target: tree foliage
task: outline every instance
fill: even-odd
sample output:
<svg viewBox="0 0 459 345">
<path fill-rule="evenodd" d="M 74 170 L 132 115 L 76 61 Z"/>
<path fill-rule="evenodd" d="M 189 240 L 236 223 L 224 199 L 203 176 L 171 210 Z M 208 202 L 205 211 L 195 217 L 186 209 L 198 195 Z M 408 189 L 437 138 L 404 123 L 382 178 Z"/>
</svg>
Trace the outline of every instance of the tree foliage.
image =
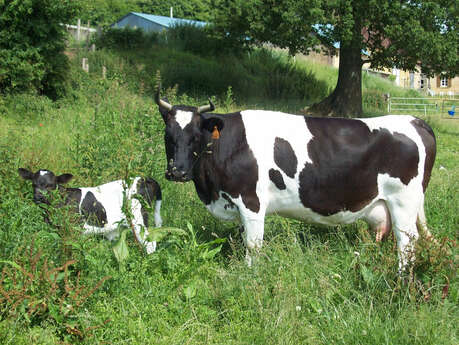
<svg viewBox="0 0 459 345">
<path fill-rule="evenodd" d="M 170 0 L 166 1 L 162 0 L 144 0 L 138 2 L 142 10 L 146 13 L 165 16 L 169 16 L 171 6 L 173 9 L 173 16 L 179 18 L 192 19 L 196 20 L 209 21 L 213 15 L 211 9 L 212 7 L 211 0 Z"/>
<path fill-rule="evenodd" d="M 0 92 L 8 92 L 34 90 L 45 93 L 53 98 L 60 96 L 64 87 L 68 65 L 68 60 L 64 53 L 67 35 L 66 30 L 62 23 L 68 23 L 76 13 L 76 5 L 70 0 L 0 0 Z"/>
<path fill-rule="evenodd" d="M 391 0 L 264 0 L 219 0 L 214 22 L 220 34 L 243 44 L 259 44 L 268 42 L 282 48 L 288 48 L 292 54 L 299 52 L 306 53 L 319 48 L 330 54 L 336 53 L 334 45 L 339 45 L 340 61 L 340 72 L 336 90 L 319 107 L 312 108 L 321 113 L 336 115 L 358 115 L 362 112 L 361 103 L 361 67 L 365 62 L 370 63 L 372 68 L 398 68 L 408 70 L 417 70 L 427 75 L 442 73 L 452 76 L 458 74 L 458 9 L 455 0 L 436 0 L 432 1 L 412 0 L 395 1 Z"/>
<path fill-rule="evenodd" d="M 142 8 L 138 5 L 139 1 L 135 0 L 79 0 L 81 9 L 79 13 L 80 19 L 85 23 L 89 21 L 91 25 L 110 25 L 130 12 L 140 12 Z"/>
<path fill-rule="evenodd" d="M 208 21 L 211 17 L 211 0 L 119 0 L 79 0 L 82 8 L 80 15 L 83 22 L 89 21 L 93 24 L 100 25 L 109 25 L 115 22 L 130 12 L 140 12 L 150 14 L 165 16 L 169 16 L 171 6 L 173 9 L 173 16 L 177 18 L 181 18 Z"/>
</svg>

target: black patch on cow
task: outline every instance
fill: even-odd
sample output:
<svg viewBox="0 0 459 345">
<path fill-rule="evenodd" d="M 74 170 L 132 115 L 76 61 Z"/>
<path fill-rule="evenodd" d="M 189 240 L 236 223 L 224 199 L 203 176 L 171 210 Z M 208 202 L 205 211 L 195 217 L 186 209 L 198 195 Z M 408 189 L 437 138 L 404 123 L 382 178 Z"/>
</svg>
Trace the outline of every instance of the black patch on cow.
<svg viewBox="0 0 459 345">
<path fill-rule="evenodd" d="M 288 177 L 293 178 L 297 171 L 297 167 L 298 161 L 296 156 L 290 144 L 287 140 L 277 137 L 276 136 L 274 146 L 274 160 L 277 165 Z"/>
<path fill-rule="evenodd" d="M 101 203 L 97 200 L 92 192 L 87 192 L 81 204 L 81 213 L 85 218 L 87 224 L 92 226 L 103 227 L 107 222 L 107 218 L 105 209 Z"/>
<path fill-rule="evenodd" d="M 436 140 L 434 132 L 431 128 L 427 123 L 420 119 L 415 119 L 411 122 L 420 136 L 424 145 L 426 155 L 424 167 L 424 173 L 422 185 L 423 185 L 423 191 L 425 192 L 431 177 L 431 171 L 432 171 L 436 155 Z"/>
<path fill-rule="evenodd" d="M 285 190 L 286 188 L 281 172 L 279 170 L 270 168 L 272 169 L 269 170 L 269 177 L 270 179 L 279 190 Z"/>
<path fill-rule="evenodd" d="M 361 209 L 378 195 L 377 175 L 386 173 L 395 178 L 399 178 L 404 184 L 408 184 L 418 173 L 417 169 L 419 160 L 419 155 L 416 143 L 403 134 L 397 133 L 391 134 L 388 130 L 384 129 L 370 131 L 366 124 L 360 120 L 346 119 L 314 118 L 306 117 L 305 121 L 313 137 L 308 144 L 308 153 L 312 163 L 306 163 L 299 176 L 299 195 L 303 205 L 322 215 L 328 216 L 346 210 L 355 212 Z"/>
<path fill-rule="evenodd" d="M 145 203 L 150 206 L 152 206 L 154 200 L 162 200 L 162 194 L 161 189 L 158 183 L 154 179 L 150 178 L 141 178 L 137 183 L 137 192 L 140 196 L 139 198 L 141 202 L 141 212 L 145 226 L 148 227 L 148 212 L 144 204 Z"/>
<path fill-rule="evenodd" d="M 65 205 L 72 205 L 73 208 L 74 206 L 74 212 L 79 213 L 79 209 L 78 208 L 81 200 L 82 194 L 82 193 L 81 189 L 77 188 L 67 188 L 60 186 L 59 185 L 59 190 L 62 190 L 62 193 L 65 193 Z"/>
<path fill-rule="evenodd" d="M 219 192 L 222 191 L 234 198 L 241 196 L 244 205 L 253 212 L 257 213 L 260 208 L 260 202 L 256 192 L 256 186 L 258 179 L 258 164 L 247 142 L 244 124 L 240 113 L 224 114 L 216 114 L 204 113 L 202 117 L 201 121 L 211 121 L 217 119 L 222 121 L 224 125 L 220 133 L 220 139 L 211 141 L 211 133 L 203 128 L 200 141 L 200 152 L 211 151 L 211 153 L 202 154 L 197 158 L 193 168 L 193 180 L 199 197 L 205 204 L 209 204 L 219 198 Z M 211 142 L 213 144 L 209 147 L 206 145 Z"/>
<path fill-rule="evenodd" d="M 229 194 L 223 193 L 222 192 L 222 197 L 229 203 L 225 205 L 224 206 L 225 210 L 229 209 L 227 208 L 234 209 L 236 206 L 229 196 L 227 195 Z"/>
</svg>

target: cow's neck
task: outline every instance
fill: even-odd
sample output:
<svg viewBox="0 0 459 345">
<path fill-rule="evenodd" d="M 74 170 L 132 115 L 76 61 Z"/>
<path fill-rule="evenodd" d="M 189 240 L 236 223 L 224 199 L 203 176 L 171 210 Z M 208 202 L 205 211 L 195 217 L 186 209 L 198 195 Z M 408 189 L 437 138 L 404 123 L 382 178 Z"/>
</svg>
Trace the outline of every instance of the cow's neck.
<svg viewBox="0 0 459 345">
<path fill-rule="evenodd" d="M 193 171 L 193 179 L 198 195 L 203 202 L 207 205 L 219 198 L 219 193 L 223 191 L 234 197 L 238 197 L 240 184 L 244 173 L 238 165 L 242 161 L 252 160 L 253 158 L 248 147 L 244 125 L 240 113 L 235 113 L 226 115 L 210 114 L 205 114 L 203 118 L 210 117 L 218 117 L 225 123 L 220 135 L 219 139 L 212 139 L 209 132 L 204 133 L 202 145 L 203 152 L 194 166 Z M 241 158 L 240 155 L 247 156 Z M 212 151 L 208 154 L 206 151 Z M 207 146 L 208 143 L 213 145 Z"/>
<path fill-rule="evenodd" d="M 60 207 L 72 204 L 79 205 L 79 204 L 81 200 L 82 193 L 81 189 L 77 188 L 67 188 L 63 186 L 59 185 L 58 187 L 59 193 L 61 197 L 62 202 L 58 203 L 58 207 Z"/>
</svg>

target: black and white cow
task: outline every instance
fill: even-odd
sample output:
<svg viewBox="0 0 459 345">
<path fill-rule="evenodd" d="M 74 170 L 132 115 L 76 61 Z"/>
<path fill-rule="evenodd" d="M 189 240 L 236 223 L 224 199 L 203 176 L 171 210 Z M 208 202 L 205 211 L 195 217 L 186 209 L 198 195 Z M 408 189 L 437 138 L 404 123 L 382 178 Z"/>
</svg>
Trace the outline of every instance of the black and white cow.
<svg viewBox="0 0 459 345">
<path fill-rule="evenodd" d="M 376 231 L 378 240 L 391 229 L 395 232 L 398 244 L 400 268 L 404 268 L 410 257 L 419 229 L 429 235 L 424 210 L 424 193 L 428 185 L 436 153 L 436 143 L 433 131 L 423 120 L 410 116 L 387 116 L 365 119 L 315 118 L 270 111 L 249 110 L 226 114 L 213 114 L 213 103 L 203 107 L 175 106 L 160 98 L 159 89 L 155 99 L 165 123 L 165 141 L 167 160 L 166 178 L 175 181 L 193 181 L 199 197 L 213 215 L 224 220 L 241 220 L 244 227 L 243 238 L 247 249 L 258 248 L 262 245 L 265 215 L 274 214 L 326 225 L 347 224 L 363 218 Z"/>
<path fill-rule="evenodd" d="M 155 201 L 154 219 L 156 228 L 162 225 L 160 212 L 162 198 L 160 186 L 156 181 L 150 178 L 135 177 L 130 187 L 126 186 L 123 180 L 114 181 L 94 187 L 69 188 L 62 186 L 74 177 L 70 174 L 64 174 L 57 176 L 50 170 L 39 170 L 35 173 L 19 167 L 18 172 L 20 176 L 27 180 L 31 180 L 33 188 L 33 199 L 35 203 L 51 204 L 49 192 L 58 189 L 63 201 L 61 206 L 70 205 L 75 206 L 75 211 L 81 214 L 84 219 L 84 234 L 103 234 L 107 239 L 112 240 L 119 236 L 120 225 L 128 226 L 126 217 L 122 209 L 124 196 L 130 200 L 132 217 L 132 222 L 137 240 L 144 245 L 148 255 L 156 250 L 156 242 L 147 240 L 148 232 L 148 214 L 141 204 L 137 194 L 150 205 Z"/>
</svg>

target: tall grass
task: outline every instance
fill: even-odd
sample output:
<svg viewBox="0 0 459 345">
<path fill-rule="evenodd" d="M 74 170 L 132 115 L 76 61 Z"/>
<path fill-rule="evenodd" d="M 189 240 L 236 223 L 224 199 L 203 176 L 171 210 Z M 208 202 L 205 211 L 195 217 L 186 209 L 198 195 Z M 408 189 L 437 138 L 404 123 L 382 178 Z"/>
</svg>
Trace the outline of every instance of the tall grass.
<svg viewBox="0 0 459 345">
<path fill-rule="evenodd" d="M 185 53 L 163 48 L 154 51 L 126 52 L 118 55 L 105 50 L 90 55 L 90 75 L 79 69 L 79 61 L 75 59 L 73 69 L 73 93 L 56 104 L 42 97 L 30 95 L 2 97 L 0 123 L 0 270 L 12 269 L 11 261 L 26 268 L 38 249 L 50 269 L 64 265 L 70 259 L 76 262 L 68 266 L 68 278 L 75 286 L 77 277 L 86 294 L 104 278 L 109 277 L 76 308 L 54 308 L 65 291 L 64 276 L 60 275 L 60 290 L 35 289 L 31 298 L 17 306 L 18 314 L 11 313 L 12 305 L 0 294 L 0 344 L 60 344 L 64 343 L 111 344 L 208 344 L 458 344 L 459 299 L 457 269 L 457 246 L 459 158 L 456 146 L 459 129 L 452 121 L 429 118 L 437 137 L 438 153 L 426 199 L 426 211 L 430 229 L 439 242 L 438 247 L 421 242 L 411 281 L 404 282 L 397 274 L 397 257 L 394 238 L 378 245 L 363 222 L 334 228 L 316 226 L 275 216 L 266 218 L 265 244 L 254 267 L 248 269 L 244 260 L 244 250 L 237 224 L 221 222 L 211 217 L 197 197 L 192 183 L 176 184 L 165 180 L 164 125 L 151 95 L 154 71 L 160 69 L 166 85 L 166 64 Z M 71 239 L 60 237 L 60 230 L 44 223 L 41 209 L 32 203 L 32 187 L 17 175 L 19 166 L 31 169 L 47 168 L 59 173 L 70 172 L 76 177 L 69 186 L 90 186 L 131 175 L 153 176 L 163 188 L 163 225 L 185 229 L 187 236 L 170 235 L 159 243 L 157 252 L 148 256 L 138 249 L 132 236 L 128 236 L 129 255 L 121 272 L 112 251 L 113 244 L 99 237 L 83 237 L 81 227 L 57 216 L 57 222 L 73 231 Z M 321 68 L 315 72 L 301 64 L 287 67 L 289 59 L 258 51 L 240 62 L 246 72 L 277 63 L 295 78 L 304 73 L 327 86 L 330 81 L 320 79 Z M 172 103 L 201 104 L 209 94 L 191 86 L 168 89 L 164 91 Z M 278 82 L 270 87 L 282 96 L 254 101 L 262 108 L 288 109 L 290 102 L 301 104 L 303 97 L 290 101 L 279 86 L 284 82 L 280 75 Z M 244 107 L 244 96 L 225 85 L 217 100 L 222 110 L 229 111 Z M 3 291 L 19 290 L 25 280 L 13 280 L 4 274 L 0 280 Z M 44 301 L 47 306 L 37 318 L 27 316 L 31 301 Z M 102 80 L 98 68 L 104 64 L 110 66 L 107 80 Z M 216 239 L 226 239 L 221 248 L 207 245 Z"/>
</svg>

